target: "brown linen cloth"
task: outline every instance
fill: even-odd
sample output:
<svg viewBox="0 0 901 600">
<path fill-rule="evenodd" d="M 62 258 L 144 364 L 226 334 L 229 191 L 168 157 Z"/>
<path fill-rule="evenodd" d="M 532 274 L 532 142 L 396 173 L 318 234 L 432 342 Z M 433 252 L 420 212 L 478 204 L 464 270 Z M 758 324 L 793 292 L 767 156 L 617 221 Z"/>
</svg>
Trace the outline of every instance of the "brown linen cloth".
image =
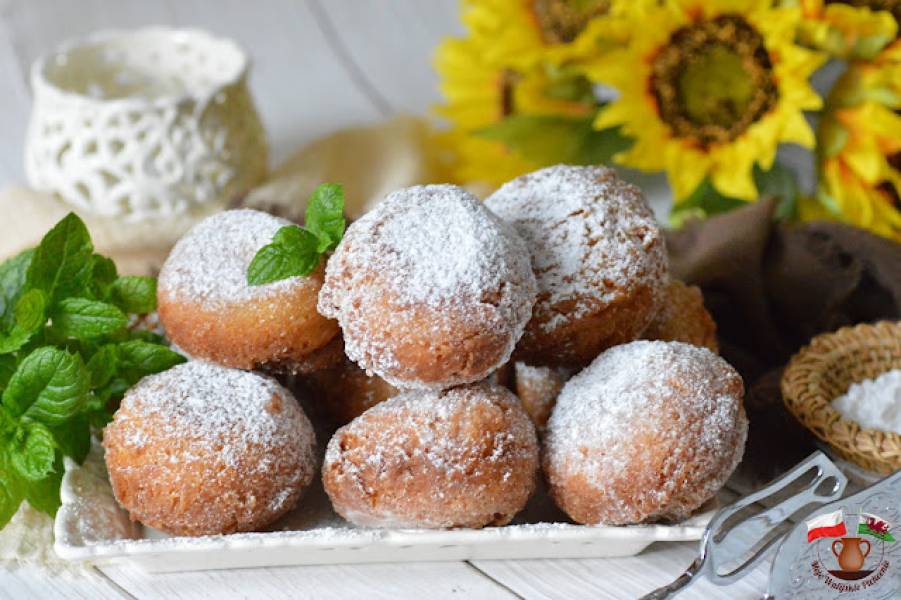
<svg viewBox="0 0 901 600">
<path fill-rule="evenodd" d="M 752 483 L 760 483 L 785 470 L 813 450 L 813 438 L 785 410 L 779 390 L 780 373 L 791 356 L 814 336 L 847 325 L 884 319 L 901 319 L 901 244 L 843 224 L 823 222 L 789 225 L 773 221 L 774 202 L 763 201 L 731 212 L 687 224 L 683 229 L 666 233 L 673 276 L 702 288 L 706 306 L 717 322 L 721 355 L 741 372 L 747 389 L 746 404 L 751 424 L 748 445 L 742 472 Z"/>
</svg>

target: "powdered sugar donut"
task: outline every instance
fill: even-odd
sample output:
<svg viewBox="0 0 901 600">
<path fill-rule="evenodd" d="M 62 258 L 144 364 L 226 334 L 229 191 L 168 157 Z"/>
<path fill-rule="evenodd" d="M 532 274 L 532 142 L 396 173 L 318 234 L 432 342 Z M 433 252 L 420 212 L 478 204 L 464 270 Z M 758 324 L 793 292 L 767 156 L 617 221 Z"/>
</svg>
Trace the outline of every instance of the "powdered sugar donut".
<svg viewBox="0 0 901 600">
<path fill-rule="evenodd" d="M 370 408 L 398 394 L 399 390 L 375 374 L 370 375 L 344 356 L 341 362 L 326 369 L 318 370 L 302 378 L 302 382 L 312 393 L 310 397 L 314 405 L 315 414 L 322 414 L 331 425 L 338 426 L 348 423 Z"/>
<path fill-rule="evenodd" d="M 590 361 L 606 348 L 635 339 L 648 324 L 660 306 L 667 269 L 667 260 L 663 237 L 640 191 L 616 177 L 614 171 L 605 167 L 583 167 L 559 165 L 527 174 L 508 182 L 485 201 L 493 211 L 513 224 L 529 248 L 538 286 L 538 295 L 531 319 L 516 352 L 516 358 L 533 365 L 579 366 Z"/>
<path fill-rule="evenodd" d="M 443 391 L 409 391 L 375 406 L 337 432 L 329 442 L 323 467 L 323 483 L 335 510 L 346 519 L 361 526 L 434 528 L 477 527 L 506 524 L 522 509 L 535 488 L 538 464 L 538 446 L 534 428 L 514 395 L 500 386 L 482 383 Z"/>
<path fill-rule="evenodd" d="M 259 249 L 272 241 L 273 234 L 290 222 L 262 212 L 247 209 L 227 211 L 211 216 L 194 226 L 175 246 L 161 269 L 158 285 L 158 310 L 160 319 L 170 339 L 192 356 L 232 367 L 250 369 L 262 366 L 277 370 L 291 370 L 316 350 L 327 344 L 338 333 L 338 324 L 317 313 L 316 306 L 324 272 L 324 266 L 305 277 L 293 277 L 265 285 L 251 286 L 246 283 L 247 267 Z"/>
<path fill-rule="evenodd" d="M 525 245 L 512 228 L 488 210 L 478 199 L 455 185 L 427 185 L 403 189 L 388 195 L 382 203 L 347 228 L 344 238 L 329 261 L 319 301 L 319 312 L 340 321 L 348 357 L 399 388 L 437 389 L 481 380 L 508 359 L 530 316 L 535 294 L 535 283 Z"/>
<path fill-rule="evenodd" d="M 642 335 L 643 339 L 669 341 L 679 341 L 705 347 L 714 352 L 718 352 L 718 344 L 716 336 L 716 323 L 705 307 L 701 290 L 695 286 L 689 286 L 680 281 L 673 279 L 666 286 L 664 292 L 664 300 L 660 309 Z"/>
<path fill-rule="evenodd" d="M 742 404 L 743 386 L 741 378 L 731 366 L 709 350 L 678 342 L 638 341 L 609 349 L 563 387 L 546 429 L 543 465 L 553 499 L 574 521 L 586 524 L 624 524 L 685 518 L 715 494 L 737 466 L 743 454 L 748 424 Z"/>
<path fill-rule="evenodd" d="M 259 530 L 295 506 L 303 491 L 311 481 L 315 470 L 315 438 L 311 424 L 291 394 L 271 378 L 244 371 L 225 368 L 208 363 L 192 361 L 145 378 L 127 392 L 112 422 L 104 429 L 103 442 L 110 479 L 117 501 L 139 522 L 178 535 L 202 535 Z"/>
<path fill-rule="evenodd" d="M 560 392 L 566 382 L 572 374 L 571 370 L 559 367 L 535 367 L 518 361 L 513 364 L 513 372 L 514 389 L 517 396 L 536 427 L 540 430 L 545 426 Z"/>
</svg>

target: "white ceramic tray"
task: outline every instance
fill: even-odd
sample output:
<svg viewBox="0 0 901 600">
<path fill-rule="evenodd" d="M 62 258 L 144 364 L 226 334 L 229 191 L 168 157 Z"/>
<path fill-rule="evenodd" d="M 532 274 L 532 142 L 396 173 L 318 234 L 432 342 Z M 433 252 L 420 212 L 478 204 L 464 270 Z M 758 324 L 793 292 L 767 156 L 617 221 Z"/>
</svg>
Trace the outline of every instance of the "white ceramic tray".
<svg viewBox="0 0 901 600">
<path fill-rule="evenodd" d="M 131 522 L 126 512 L 114 500 L 100 450 L 96 444 L 82 467 L 67 459 L 62 488 L 62 505 L 55 519 L 55 550 L 60 557 L 70 560 L 107 561 L 129 561 L 151 572 L 287 565 L 485 559 L 560 558 L 629 556 L 636 554 L 654 541 L 698 541 L 717 504 L 714 500 L 686 522 L 676 525 L 647 525 L 623 527 L 585 526 L 569 524 L 544 493 L 538 494 L 512 525 L 474 530 L 380 530 L 357 528 L 335 515 L 320 485 L 308 491 L 297 509 L 283 518 L 268 532 L 198 537 L 172 537 Z"/>
</svg>

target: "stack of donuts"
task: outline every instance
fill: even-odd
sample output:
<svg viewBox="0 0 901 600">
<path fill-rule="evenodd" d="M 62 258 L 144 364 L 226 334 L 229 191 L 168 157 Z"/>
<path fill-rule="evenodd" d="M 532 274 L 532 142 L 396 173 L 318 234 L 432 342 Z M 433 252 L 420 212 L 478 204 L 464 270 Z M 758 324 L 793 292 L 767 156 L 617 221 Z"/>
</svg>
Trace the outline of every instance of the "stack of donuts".
<svg viewBox="0 0 901 600">
<path fill-rule="evenodd" d="M 524 508 L 543 476 L 552 499 L 575 523 L 616 525 L 684 519 L 715 494 L 741 460 L 747 430 L 741 377 L 716 354 L 715 326 L 697 289 L 669 279 L 664 239 L 641 192 L 605 167 L 558 166 L 539 170 L 510 181 L 484 201 L 453 185 L 417 186 L 396 191 L 348 228 L 338 247 L 313 273 L 259 286 L 246 284 L 247 265 L 287 221 L 255 210 L 232 210 L 207 218 L 178 241 L 159 274 L 158 317 L 171 342 L 192 360 L 146 379 L 128 391 L 102 439 L 114 494 L 136 521 L 174 534 L 200 535 L 260 530 L 297 505 L 318 470 L 335 511 L 351 523 L 364 527 L 449 528 L 508 524 Z M 323 455 L 318 453 L 313 425 L 296 398 L 301 399 L 317 426 L 331 434 Z"/>
</svg>

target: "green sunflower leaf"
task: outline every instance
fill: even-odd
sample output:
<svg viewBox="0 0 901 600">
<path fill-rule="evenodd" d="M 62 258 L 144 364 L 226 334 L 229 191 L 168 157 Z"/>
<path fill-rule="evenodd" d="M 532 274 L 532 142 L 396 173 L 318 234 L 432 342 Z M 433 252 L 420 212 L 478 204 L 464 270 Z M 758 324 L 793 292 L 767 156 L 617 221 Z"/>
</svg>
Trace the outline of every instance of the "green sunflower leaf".
<svg viewBox="0 0 901 600">
<path fill-rule="evenodd" d="M 619 128 L 611 128 L 598 131 L 593 128 L 594 116 L 577 118 L 549 115 L 512 115 L 495 124 L 476 130 L 475 135 L 488 139 L 499 141 L 526 159 L 540 166 L 561 163 L 587 165 L 608 163 L 614 155 L 626 149 L 631 145 L 631 141 L 620 133 Z"/>
</svg>

